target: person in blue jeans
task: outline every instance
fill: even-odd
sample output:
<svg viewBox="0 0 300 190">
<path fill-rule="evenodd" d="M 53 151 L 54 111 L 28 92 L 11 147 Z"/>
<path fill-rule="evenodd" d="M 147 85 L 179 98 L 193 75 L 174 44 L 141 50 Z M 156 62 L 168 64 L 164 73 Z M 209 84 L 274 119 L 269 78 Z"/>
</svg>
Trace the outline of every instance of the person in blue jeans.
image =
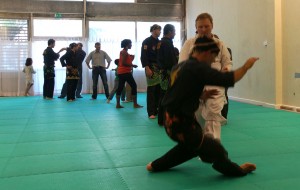
<svg viewBox="0 0 300 190">
<path fill-rule="evenodd" d="M 111 103 L 110 102 L 113 98 L 118 88 L 119 84 L 119 78 L 117 73 L 119 61 L 119 59 L 117 59 L 113 62 L 118 66 L 114 69 L 113 69 L 115 72 L 115 77 L 113 91 L 112 89 L 107 100 L 107 103 Z M 121 95 L 121 100 L 124 101 L 125 101 L 126 90 L 124 87 Z"/>
<path fill-rule="evenodd" d="M 112 60 L 111 59 L 107 53 L 105 51 L 101 50 L 101 45 L 98 41 L 97 43 L 96 41 L 95 46 L 96 49 L 89 54 L 85 61 L 89 69 L 92 69 L 93 90 L 92 98 L 90 99 L 95 100 L 97 99 L 98 90 L 97 92 L 98 81 L 99 75 L 100 75 L 104 88 L 106 99 L 108 99 L 109 95 L 109 89 L 107 81 L 106 69 L 108 69 Z M 92 61 L 92 67 L 89 65 L 90 61 Z M 106 67 L 106 63 L 105 60 L 106 60 L 108 64 Z"/>
</svg>

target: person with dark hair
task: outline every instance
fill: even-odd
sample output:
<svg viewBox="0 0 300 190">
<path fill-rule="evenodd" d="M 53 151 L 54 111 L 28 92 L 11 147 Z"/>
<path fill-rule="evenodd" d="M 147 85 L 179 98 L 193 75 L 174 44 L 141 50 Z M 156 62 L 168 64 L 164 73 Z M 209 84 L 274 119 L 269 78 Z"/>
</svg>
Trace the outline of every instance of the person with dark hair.
<svg viewBox="0 0 300 190">
<path fill-rule="evenodd" d="M 140 58 L 142 65 L 145 69 L 146 78 L 147 84 L 147 107 L 148 117 L 151 119 L 155 119 L 158 112 L 158 105 L 160 93 L 160 84 L 159 67 L 157 61 L 157 46 L 159 42 L 158 36 L 159 37 L 161 33 L 161 26 L 154 24 L 154 25 L 150 27 L 151 36 L 145 39 L 142 44 L 141 51 L 141 58 Z"/>
<path fill-rule="evenodd" d="M 58 97 L 58 98 L 63 99 L 67 96 L 67 79 L 65 79 L 65 81 L 62 87 L 61 92 L 61 93 Z M 70 48 L 73 43 L 69 44 L 69 47 L 66 48 L 66 52 L 67 51 L 66 53 L 71 50 L 71 48 Z M 66 67 L 67 66 L 65 62 L 60 60 L 61 64 L 62 67 Z"/>
<path fill-rule="evenodd" d="M 159 43 L 158 46 L 157 58 L 158 64 L 160 68 L 160 96 L 158 108 L 158 123 L 159 125 L 163 125 L 164 116 L 163 115 L 163 108 L 161 105 L 161 103 L 168 86 L 170 77 L 170 72 L 173 66 L 177 65 L 177 59 L 176 54 L 173 43 L 173 40 L 176 34 L 174 25 L 168 24 L 166 24 L 163 29 L 163 37 Z"/>
<path fill-rule="evenodd" d="M 36 72 L 33 68 L 32 64 L 33 62 L 32 58 L 27 58 L 25 63 L 25 67 L 23 69 L 24 74 L 25 72 L 26 81 L 26 85 L 25 94 L 23 95 L 28 96 L 29 96 L 29 91 L 32 86 L 33 86 L 34 82 L 33 78 L 33 74 L 37 73 Z"/>
<path fill-rule="evenodd" d="M 81 96 L 82 84 L 82 63 L 86 55 L 85 51 L 83 50 L 82 49 L 83 46 L 81 42 L 77 43 L 78 47 L 76 51 L 76 63 L 78 67 L 79 77 L 77 84 L 76 91 L 76 98 L 84 98 Z M 63 85 L 60 96 L 57 97 L 63 99 L 67 96 L 67 89 L 66 80 L 65 83 Z M 62 63 L 61 61 L 62 67 L 66 67 L 66 65 L 63 61 Z M 71 44 L 73 44 L 72 42 L 67 49 L 68 52 L 70 49 Z"/>
<path fill-rule="evenodd" d="M 97 92 L 98 81 L 99 75 L 100 75 L 104 88 L 106 99 L 109 97 L 109 89 L 107 81 L 106 69 L 108 69 L 112 60 L 111 59 L 107 53 L 105 51 L 101 50 L 101 45 L 98 41 L 97 43 L 96 41 L 95 46 L 96 49 L 89 54 L 85 61 L 89 69 L 92 69 L 93 90 L 92 98 L 90 99 L 95 100 L 97 99 L 98 90 Z M 91 68 L 89 64 L 92 59 L 92 66 Z M 106 66 L 105 60 L 107 61 L 108 65 Z"/>
<path fill-rule="evenodd" d="M 86 52 L 81 48 L 83 48 L 83 44 L 80 42 L 76 44 L 78 45 L 78 47 L 76 53 L 76 59 L 78 67 L 79 77 L 79 79 L 77 83 L 76 92 L 76 98 L 84 98 L 81 96 L 82 86 L 82 64 L 86 55 Z"/>
<path fill-rule="evenodd" d="M 117 74 L 118 72 L 119 80 L 119 84 L 116 95 L 117 105 L 116 103 L 116 108 L 122 108 L 124 107 L 120 105 L 120 96 L 123 90 L 126 81 L 130 86 L 131 88 L 131 92 L 133 100 L 133 107 L 136 108 L 140 108 L 144 107 L 140 105 L 137 102 L 137 86 L 132 74 L 131 69 L 137 67 L 137 65 L 135 65 L 131 62 L 134 60 L 134 55 L 130 55 L 128 52 L 128 49 L 131 49 L 132 45 L 132 41 L 129 39 L 123 39 L 121 43 L 121 48 L 123 48 L 120 53 L 119 64 Z"/>
<path fill-rule="evenodd" d="M 55 46 L 55 40 L 53 39 L 49 39 L 48 42 L 48 47 L 44 50 L 43 54 L 44 60 L 44 78 L 43 95 L 44 99 L 53 99 L 54 88 L 55 80 L 54 81 L 55 75 L 55 71 L 54 69 L 55 65 L 55 61 L 60 57 L 59 53 L 67 49 L 65 48 L 63 48 L 57 53 L 54 52 L 53 49 Z"/>
<path fill-rule="evenodd" d="M 107 103 L 111 103 L 110 102 L 113 98 L 118 88 L 119 84 L 119 79 L 117 71 L 118 72 L 119 59 L 115 59 L 115 61 L 114 62 L 117 67 L 114 69 L 112 70 L 115 71 L 115 75 L 114 86 L 110 93 L 110 94 L 107 100 Z M 124 101 L 125 101 L 125 96 L 126 90 L 124 87 L 121 94 L 121 100 Z"/>
<path fill-rule="evenodd" d="M 213 39 L 205 37 L 201 37 L 196 39 L 189 59 L 173 67 L 171 74 L 170 85 L 166 93 L 162 103 L 164 107 L 164 113 L 165 117 L 164 126 L 166 132 L 169 137 L 177 143 L 174 147 L 161 157 L 150 163 L 146 167 L 148 171 L 161 171 L 166 170 L 181 164 L 197 156 L 199 156 L 203 162 L 210 163 L 215 170 L 227 176 L 244 176 L 256 169 L 256 165 L 251 163 L 246 163 L 239 166 L 230 160 L 227 152 L 220 142 L 210 134 L 204 134 L 200 125 L 195 118 L 195 113 L 199 104 L 199 98 L 202 97 L 204 85 L 232 86 L 242 78 L 258 59 L 255 56 L 248 59 L 243 66 L 232 72 L 221 72 L 211 68 L 210 66 L 220 51 L 217 44 Z"/>
<path fill-rule="evenodd" d="M 75 93 L 79 77 L 78 66 L 76 58 L 76 53 L 78 46 L 76 43 L 71 43 L 70 46 L 70 50 L 65 53 L 60 59 L 60 61 L 62 65 L 66 65 L 66 77 L 67 95 L 67 101 L 71 102 L 75 100 Z"/>
<path fill-rule="evenodd" d="M 221 112 L 225 104 L 227 103 L 225 93 L 225 88 L 220 86 L 206 85 L 204 89 L 205 92 L 214 94 L 214 97 L 200 103 L 196 116 L 199 122 L 202 122 L 204 126 L 205 132 L 213 135 L 217 139 L 221 140 L 221 126 L 227 124 L 227 119 L 222 116 Z M 179 63 L 189 58 L 189 53 L 191 50 L 196 39 L 200 36 L 204 35 L 217 41 L 220 51 L 211 66 L 219 71 L 227 72 L 231 70 L 232 66 L 232 62 L 227 48 L 223 42 L 219 40 L 217 35 L 212 34 L 213 24 L 213 20 L 212 16 L 208 13 L 202 13 L 198 15 L 195 21 L 196 31 L 196 36 L 192 38 L 187 40 L 184 44 L 180 52 L 179 59 Z"/>
</svg>

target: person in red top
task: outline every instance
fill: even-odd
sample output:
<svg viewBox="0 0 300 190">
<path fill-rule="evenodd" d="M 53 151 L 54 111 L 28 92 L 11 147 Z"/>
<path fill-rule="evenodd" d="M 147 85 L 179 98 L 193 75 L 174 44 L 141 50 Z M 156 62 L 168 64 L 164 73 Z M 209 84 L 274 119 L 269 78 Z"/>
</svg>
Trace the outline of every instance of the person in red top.
<svg viewBox="0 0 300 190">
<path fill-rule="evenodd" d="M 132 68 L 136 68 L 138 66 L 131 63 L 134 59 L 134 55 L 130 55 L 128 52 L 128 49 L 131 49 L 132 45 L 132 41 L 129 39 L 123 39 L 121 43 L 121 48 L 123 48 L 123 49 L 120 53 L 119 63 L 118 72 L 119 80 L 119 84 L 116 95 L 117 103 L 116 108 L 122 108 L 124 107 L 120 105 L 120 96 L 124 87 L 126 81 L 129 85 L 130 85 L 134 108 L 140 108 L 144 107 L 138 104 L 137 103 L 137 86 L 132 74 Z"/>
</svg>

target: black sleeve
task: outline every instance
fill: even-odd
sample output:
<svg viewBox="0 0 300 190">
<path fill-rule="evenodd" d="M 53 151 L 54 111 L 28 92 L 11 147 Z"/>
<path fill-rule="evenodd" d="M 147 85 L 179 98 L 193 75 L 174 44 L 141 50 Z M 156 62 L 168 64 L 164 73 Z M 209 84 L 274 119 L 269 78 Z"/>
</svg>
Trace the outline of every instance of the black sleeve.
<svg viewBox="0 0 300 190">
<path fill-rule="evenodd" d="M 67 53 L 69 52 L 66 52 L 60 59 L 60 60 L 62 67 L 66 67 L 67 65 L 65 61 L 67 58 Z"/>
<path fill-rule="evenodd" d="M 174 47 L 170 44 L 165 42 L 163 43 L 161 43 L 160 49 L 158 51 L 158 62 L 160 66 L 162 69 L 171 70 L 173 66 L 177 63 L 176 58 L 174 51 Z"/>
<path fill-rule="evenodd" d="M 195 68 L 192 69 L 193 72 L 197 72 L 195 74 L 196 77 L 197 75 L 197 80 L 201 83 L 205 85 L 213 85 L 226 87 L 230 87 L 234 86 L 234 72 L 221 72 L 217 70 L 212 68 L 205 63 L 195 63 L 194 66 Z"/>
<path fill-rule="evenodd" d="M 51 47 L 50 52 L 51 56 L 55 61 L 60 57 L 59 53 L 55 53 Z"/>
<path fill-rule="evenodd" d="M 142 44 L 141 51 L 141 62 L 143 67 L 149 66 L 148 57 L 148 48 L 149 48 L 146 40 L 144 40 Z"/>
</svg>

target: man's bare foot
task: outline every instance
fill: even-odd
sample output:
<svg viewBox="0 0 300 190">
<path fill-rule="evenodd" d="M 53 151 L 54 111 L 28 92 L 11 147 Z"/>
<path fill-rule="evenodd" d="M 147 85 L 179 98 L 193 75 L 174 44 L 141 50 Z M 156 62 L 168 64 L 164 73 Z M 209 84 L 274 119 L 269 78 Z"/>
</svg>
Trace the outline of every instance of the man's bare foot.
<svg viewBox="0 0 300 190">
<path fill-rule="evenodd" d="M 146 167 L 147 170 L 149 171 L 153 171 L 152 164 L 151 166 L 152 162 L 150 162 Z"/>
<path fill-rule="evenodd" d="M 144 107 L 138 104 L 134 104 L 134 108 L 142 108 Z"/>
<path fill-rule="evenodd" d="M 251 163 L 245 163 L 239 166 L 246 172 L 249 173 L 255 170 L 256 170 L 256 165 Z"/>
<path fill-rule="evenodd" d="M 124 108 L 124 107 L 120 105 L 116 105 L 116 108 Z"/>
</svg>

